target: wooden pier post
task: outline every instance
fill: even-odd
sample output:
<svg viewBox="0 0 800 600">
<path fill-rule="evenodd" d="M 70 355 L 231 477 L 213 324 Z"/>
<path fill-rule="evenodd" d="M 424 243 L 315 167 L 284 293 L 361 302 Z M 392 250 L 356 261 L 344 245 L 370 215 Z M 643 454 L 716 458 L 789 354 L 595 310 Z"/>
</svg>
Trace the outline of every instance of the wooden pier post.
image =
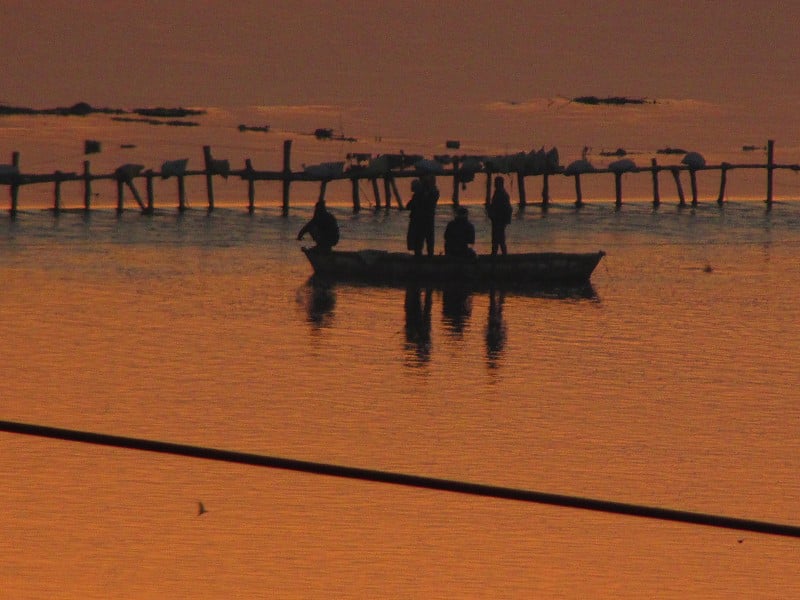
<svg viewBox="0 0 800 600">
<path fill-rule="evenodd" d="M 360 198 L 359 180 L 356 176 L 351 177 L 352 191 L 352 196 L 353 212 L 356 213 L 360 212 L 361 207 Z"/>
<path fill-rule="evenodd" d="M 543 208 L 548 208 L 550 198 L 549 193 L 549 175 L 546 171 L 543 175 L 542 198 L 542 204 Z"/>
<path fill-rule="evenodd" d="M 775 166 L 774 163 L 774 140 L 768 140 L 767 149 L 767 196 L 766 201 L 768 208 L 771 208 L 773 200 L 773 174 Z"/>
<path fill-rule="evenodd" d="M 178 209 L 181 213 L 185 211 L 187 206 L 186 199 L 185 184 L 184 175 L 177 175 L 178 187 L 178 192 L 179 200 Z"/>
<path fill-rule="evenodd" d="M 575 189 L 576 193 L 576 200 L 575 205 L 579 208 L 583 206 L 582 193 L 580 175 L 580 173 L 576 173 L 574 176 Z"/>
<path fill-rule="evenodd" d="M 291 176 L 291 154 L 292 140 L 284 140 L 283 147 L 283 159 L 282 182 L 282 216 L 287 217 L 289 213 Z"/>
<path fill-rule="evenodd" d="M 395 177 L 390 177 L 390 181 L 391 185 L 399 210 L 404 210 L 404 206 L 398 189 L 396 183 Z"/>
<path fill-rule="evenodd" d="M 146 181 L 147 204 L 142 213 L 152 215 L 154 212 L 154 194 L 153 177 L 154 175 L 152 169 L 148 169 L 145 173 Z"/>
<path fill-rule="evenodd" d="M 15 150 L 12 154 L 12 166 L 15 168 L 15 172 L 12 176 L 12 183 L 10 189 L 11 204 L 10 209 L 10 214 L 12 217 L 16 216 L 18 209 L 18 199 L 19 185 L 18 181 L 19 175 L 20 153 Z"/>
<path fill-rule="evenodd" d="M 372 177 L 371 180 L 375 202 L 375 210 L 379 209 L 381 205 L 381 199 L 378 182 L 376 177 Z"/>
<path fill-rule="evenodd" d="M 719 194 L 717 200 L 717 204 L 721 206 L 724 202 L 726 183 L 727 177 L 728 163 L 722 163 L 721 168 L 721 174 Z"/>
<path fill-rule="evenodd" d="M 692 193 L 692 206 L 698 206 L 698 195 L 696 175 L 696 170 L 692 168 L 689 169 L 691 191 Z"/>
<path fill-rule="evenodd" d="M 659 182 L 658 179 L 658 166 L 656 158 L 652 158 L 651 161 L 652 187 L 653 185 L 653 206 L 657 208 L 660 204 Z"/>
<path fill-rule="evenodd" d="M 55 214 L 59 214 L 61 209 L 61 192 L 62 172 L 58 170 L 55 172 L 54 193 L 54 207 L 53 209 Z"/>
<path fill-rule="evenodd" d="M 525 176 L 521 171 L 517 173 L 518 192 L 519 198 L 519 208 L 525 208 L 527 204 L 526 192 L 525 181 Z"/>
<path fill-rule="evenodd" d="M 213 179 L 214 171 L 210 146 L 204 146 L 203 148 L 205 168 L 205 174 L 207 186 L 208 208 L 209 212 L 213 211 L 215 202 L 214 198 Z"/>
<path fill-rule="evenodd" d="M 245 168 L 248 175 L 247 179 L 248 181 L 248 211 L 251 215 L 254 211 L 255 201 L 255 181 L 252 175 L 253 170 L 252 163 L 251 159 L 247 158 L 245 161 Z"/>
<path fill-rule="evenodd" d="M 124 184 L 128 186 L 134 198 L 142 211 L 145 212 L 147 208 L 133 182 L 133 177 L 126 177 L 122 179 Z"/>
<path fill-rule="evenodd" d="M 391 203 L 391 196 L 392 194 L 391 189 L 390 178 L 388 175 L 384 175 L 383 179 L 384 187 L 385 209 L 390 209 Z"/>
<path fill-rule="evenodd" d="M 84 211 L 90 211 L 91 205 L 91 197 L 92 191 L 91 184 L 90 161 L 86 160 L 83 163 L 83 176 L 84 198 Z"/>
<path fill-rule="evenodd" d="M 680 179 L 680 171 L 677 167 L 673 167 L 670 169 L 676 184 L 677 191 L 679 198 L 679 206 L 683 207 L 686 205 L 684 193 Z"/>
<path fill-rule="evenodd" d="M 453 187 L 452 196 L 452 203 L 454 207 L 458 207 L 460 203 L 460 178 L 459 174 L 460 162 L 456 156 L 453 161 L 453 178 L 452 183 Z"/>
<path fill-rule="evenodd" d="M 116 181 L 117 185 L 117 207 L 116 209 L 118 214 L 121 214 L 124 210 L 123 196 L 124 192 L 124 182 L 121 177 L 117 177 Z"/>
<path fill-rule="evenodd" d="M 615 183 L 615 205 L 618 209 L 622 204 L 622 188 L 621 184 L 622 178 L 622 171 L 618 171 L 614 173 Z"/>
</svg>

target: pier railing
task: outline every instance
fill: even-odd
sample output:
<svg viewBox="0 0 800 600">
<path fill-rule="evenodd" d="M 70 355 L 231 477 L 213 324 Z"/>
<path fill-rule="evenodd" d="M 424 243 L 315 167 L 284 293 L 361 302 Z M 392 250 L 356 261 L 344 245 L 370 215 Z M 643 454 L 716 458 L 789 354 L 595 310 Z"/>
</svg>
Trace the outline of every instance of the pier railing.
<svg viewBox="0 0 800 600">
<path fill-rule="evenodd" d="M 476 160 L 474 156 L 463 163 L 457 156 L 448 166 L 431 160 L 421 160 L 415 165 L 391 168 L 357 164 L 345 169 L 343 162 L 319 164 L 296 172 L 291 166 L 291 139 L 283 142 L 283 164 L 280 170 L 259 170 L 254 168 L 250 159 L 245 159 L 244 168 L 231 170 L 229 160 L 214 159 L 210 146 L 203 147 L 204 169 L 187 170 L 188 159 L 166 161 L 158 172 L 136 164 L 123 164 L 110 174 L 92 174 L 90 161 L 84 160 L 82 172 L 26 173 L 20 169 L 20 154 L 14 151 L 11 164 L 0 166 L 0 184 L 10 188 L 10 215 L 15 216 L 19 208 L 19 191 L 23 186 L 53 184 L 53 209 L 56 213 L 62 210 L 62 184 L 76 182 L 83 185 L 83 210 L 92 210 L 92 183 L 101 180 L 116 181 L 118 213 L 124 211 L 125 189 L 132 196 L 141 212 L 151 215 L 155 209 L 154 179 L 176 178 L 177 182 L 177 209 L 182 212 L 187 206 L 185 181 L 187 177 L 205 177 L 208 211 L 215 208 L 214 177 L 238 177 L 247 183 L 247 210 L 255 211 L 255 186 L 258 181 L 282 182 L 282 214 L 288 215 L 290 208 L 290 192 L 292 182 L 319 182 L 319 198 L 324 200 L 328 184 L 333 181 L 349 180 L 352 187 L 352 204 L 354 213 L 361 210 L 361 182 L 367 181 L 371 184 L 376 208 L 390 208 L 393 197 L 399 210 L 405 207 L 396 184 L 396 179 L 415 178 L 426 172 L 452 179 L 452 203 L 458 206 L 461 187 L 481 173 L 486 176 L 485 185 L 486 202 L 490 199 L 493 177 L 504 172 L 517 176 L 518 199 L 521 207 L 528 205 L 526 179 L 541 178 L 541 207 L 546 209 L 550 202 L 550 177 L 570 177 L 574 179 L 576 208 L 583 205 L 582 178 L 613 175 L 615 184 L 615 202 L 618 207 L 623 203 L 622 177 L 626 174 L 650 174 L 652 182 L 652 200 L 654 207 L 661 204 L 659 175 L 667 171 L 674 181 L 680 206 L 699 204 L 697 173 L 703 171 L 716 171 L 720 173 L 719 191 L 716 202 L 721 205 L 725 202 L 727 175 L 732 170 L 756 169 L 766 171 L 766 208 L 771 209 L 774 196 L 774 172 L 778 170 L 800 171 L 799 164 L 775 164 L 774 159 L 774 140 L 768 140 L 766 162 L 762 163 L 706 165 L 704 161 L 685 161 L 678 165 L 660 165 L 654 157 L 648 166 L 638 166 L 629 160 L 616 161 L 604 168 L 593 168 L 585 161 L 587 168 L 565 168 L 557 164 L 546 164 L 535 169 L 524 167 L 499 167 L 496 160 Z M 688 172 L 691 196 L 688 202 L 681 179 L 683 172 Z M 144 180 L 145 196 L 140 193 L 137 183 Z M 383 184 L 383 204 L 381 200 L 380 180 Z"/>
</svg>

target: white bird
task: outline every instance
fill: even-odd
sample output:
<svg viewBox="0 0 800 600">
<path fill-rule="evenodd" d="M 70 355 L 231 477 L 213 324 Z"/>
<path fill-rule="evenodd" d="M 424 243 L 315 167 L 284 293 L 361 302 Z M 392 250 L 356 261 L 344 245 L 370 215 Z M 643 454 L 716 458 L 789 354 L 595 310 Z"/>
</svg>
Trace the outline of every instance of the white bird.
<svg viewBox="0 0 800 600">
<path fill-rule="evenodd" d="M 696 169 L 703 168 L 706 163 L 705 159 L 700 153 L 696 152 L 688 152 L 684 157 L 680 163 L 687 165 L 692 169 Z"/>
<path fill-rule="evenodd" d="M 620 173 L 632 171 L 635 171 L 637 168 L 633 160 L 629 159 L 620 159 L 609 164 L 608 169 L 616 173 Z"/>
<path fill-rule="evenodd" d="M 570 163 L 566 168 L 564 172 L 567 175 L 571 175 L 584 173 L 588 173 L 596 171 L 595 167 L 586 159 L 579 159 Z"/>
</svg>

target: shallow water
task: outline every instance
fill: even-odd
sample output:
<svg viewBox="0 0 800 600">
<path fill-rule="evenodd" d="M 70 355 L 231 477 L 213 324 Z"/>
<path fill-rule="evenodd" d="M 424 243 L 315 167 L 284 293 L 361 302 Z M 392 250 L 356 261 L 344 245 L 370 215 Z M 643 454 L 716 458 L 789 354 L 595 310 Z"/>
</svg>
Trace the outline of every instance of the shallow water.
<svg viewBox="0 0 800 600">
<path fill-rule="evenodd" d="M 3 359 L 0 370 L 3 419 L 460 480 L 793 524 L 798 523 L 797 367 L 800 342 L 798 206 L 740 202 L 681 210 L 668 206 L 591 204 L 580 212 L 558 205 L 546 213 L 531 207 L 509 226 L 515 249 L 606 250 L 589 297 L 478 293 L 454 298 L 444 292 L 346 285 L 314 286 L 294 235 L 310 211 L 301 207 L 285 220 L 269 209 L 250 215 L 238 208 L 149 216 L 100 210 L 88 216 L 30 211 L 0 221 L 0 253 Z M 272 597 L 435 597 L 668 598 L 789 597 L 800 593 L 800 545 L 792 539 L 327 478 L 1 434 L 0 492 L 4 590 L 15 598 Z M 404 246 L 404 214 L 364 211 L 355 217 L 338 207 L 344 248 Z M 472 210 L 482 251 L 489 232 L 478 208 Z M 197 500 L 210 511 L 198 517 Z"/>
</svg>

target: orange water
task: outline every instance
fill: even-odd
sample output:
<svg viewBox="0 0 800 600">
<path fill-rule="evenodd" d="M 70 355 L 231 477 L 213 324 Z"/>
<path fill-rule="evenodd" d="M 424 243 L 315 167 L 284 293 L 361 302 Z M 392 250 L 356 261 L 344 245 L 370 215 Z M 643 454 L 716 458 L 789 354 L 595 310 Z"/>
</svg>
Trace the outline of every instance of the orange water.
<svg viewBox="0 0 800 600">
<path fill-rule="evenodd" d="M 26 211 L 15 221 L 0 219 L 0 254 L 3 360 L 0 364 L 0 418 L 57 426 L 798 525 L 797 367 L 800 338 L 797 208 L 745 204 L 684 210 L 638 206 L 528 211 L 513 222 L 508 233 L 518 249 L 607 250 L 593 278 L 595 297 L 564 299 L 508 293 L 492 307 L 487 293 L 476 293 L 453 306 L 441 291 L 431 291 L 430 330 L 420 330 L 406 310 L 406 290 L 342 285 L 318 290 L 307 283 L 310 271 L 292 238 L 309 211 L 298 211 L 285 221 L 269 210 L 249 216 L 241 209 L 143 216 L 99 211 L 88 218 Z M 5 596 L 17 598 L 329 597 L 782 598 L 800 595 L 800 543 L 792 539 L 396 487 L 0 434 L 0 572 Z M 339 208 L 344 247 L 403 247 L 405 215 L 367 212 L 355 217 Z M 485 218 L 473 210 L 480 241 L 487 238 Z M 198 500 L 210 511 L 198 517 Z"/>
</svg>

